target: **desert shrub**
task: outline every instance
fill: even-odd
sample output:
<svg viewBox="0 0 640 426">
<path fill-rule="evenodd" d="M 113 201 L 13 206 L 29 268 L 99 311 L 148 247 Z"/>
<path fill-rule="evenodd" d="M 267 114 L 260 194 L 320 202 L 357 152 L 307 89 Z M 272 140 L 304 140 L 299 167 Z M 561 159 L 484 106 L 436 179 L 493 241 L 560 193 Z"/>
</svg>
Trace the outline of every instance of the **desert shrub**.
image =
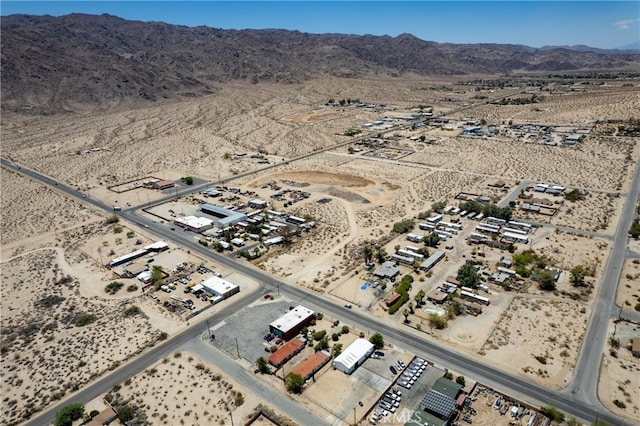
<svg viewBox="0 0 640 426">
<path fill-rule="evenodd" d="M 434 313 L 433 313 L 429 315 L 429 319 L 428 319 L 430 326 L 440 330 L 446 328 L 447 324 L 447 321 L 445 317 Z"/>
<path fill-rule="evenodd" d="M 304 381 L 302 376 L 298 374 L 292 373 L 287 376 L 286 381 L 286 387 L 289 392 L 296 393 L 298 394 L 302 392 L 303 388 Z"/>
<path fill-rule="evenodd" d="M 394 223 L 393 228 L 392 227 L 393 232 L 401 234 L 401 233 L 405 233 L 413 229 L 415 225 L 415 222 L 411 219 L 406 219 L 399 222 Z"/>
<path fill-rule="evenodd" d="M 319 331 L 315 331 L 317 332 L 313 333 L 313 339 L 317 341 L 319 341 L 321 340 L 326 336 L 327 332 L 326 330 L 321 330 Z"/>
<path fill-rule="evenodd" d="M 45 297 L 36 302 L 36 305 L 45 308 L 50 308 L 54 306 L 58 305 L 63 302 L 66 298 L 56 295 L 49 295 Z"/>
<path fill-rule="evenodd" d="M 552 406 L 547 406 L 542 408 L 542 413 L 549 418 L 554 421 L 559 422 L 563 422 L 565 418 L 565 415 L 560 411 L 556 408 Z"/>
<path fill-rule="evenodd" d="M 116 281 L 114 281 L 105 286 L 105 292 L 106 292 L 112 295 L 118 292 L 124 285 L 122 282 Z"/>
<path fill-rule="evenodd" d="M 118 223 L 119 221 L 119 219 L 117 215 L 112 215 L 108 217 L 107 216 L 106 223 L 109 224 Z"/>
<path fill-rule="evenodd" d="M 132 305 L 124 310 L 123 315 L 127 317 L 134 316 L 139 314 L 142 312 L 140 308 L 134 305 Z"/>
<path fill-rule="evenodd" d="M 619 408 L 624 409 L 626 408 L 626 404 L 623 401 L 616 399 L 612 402 Z"/>
<path fill-rule="evenodd" d="M 97 320 L 97 316 L 94 314 L 93 314 L 86 313 L 82 314 L 76 319 L 75 324 L 78 327 L 80 327 L 91 324 Z"/>
<path fill-rule="evenodd" d="M 137 291 L 138 287 L 137 285 L 133 284 L 132 284 L 127 287 L 127 292 L 132 292 Z"/>
</svg>

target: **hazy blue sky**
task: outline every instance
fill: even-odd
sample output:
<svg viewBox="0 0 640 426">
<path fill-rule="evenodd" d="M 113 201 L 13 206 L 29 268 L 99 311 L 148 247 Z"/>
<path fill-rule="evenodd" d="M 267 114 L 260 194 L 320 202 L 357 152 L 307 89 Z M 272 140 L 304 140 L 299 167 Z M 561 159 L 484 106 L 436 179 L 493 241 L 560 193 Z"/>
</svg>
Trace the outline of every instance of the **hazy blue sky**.
<svg viewBox="0 0 640 426">
<path fill-rule="evenodd" d="M 410 33 L 424 40 L 459 43 L 509 43 L 540 47 L 546 45 L 570 45 L 581 44 L 603 48 L 618 48 L 640 40 L 640 1 L 361 1 L 199 1 L 189 2 L 167 1 L 0 1 L 2 16 L 16 13 L 62 15 L 75 12 L 94 14 L 106 13 L 131 20 L 158 21 L 189 26 L 203 25 L 227 29 L 246 29 L 281 28 L 313 33 L 337 33 L 387 35 L 394 36 L 404 33 Z"/>
</svg>

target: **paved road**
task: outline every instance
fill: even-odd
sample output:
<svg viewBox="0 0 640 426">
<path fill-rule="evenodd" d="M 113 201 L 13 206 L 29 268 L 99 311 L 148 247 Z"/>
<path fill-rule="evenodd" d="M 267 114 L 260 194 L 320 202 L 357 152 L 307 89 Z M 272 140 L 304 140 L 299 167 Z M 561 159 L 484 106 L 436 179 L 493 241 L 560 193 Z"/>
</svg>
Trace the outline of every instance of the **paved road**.
<svg viewBox="0 0 640 426">
<path fill-rule="evenodd" d="M 572 386 L 573 392 L 556 392 L 517 377 L 501 372 L 498 366 L 489 365 L 452 350 L 442 347 L 439 343 L 424 339 L 425 335 L 418 335 L 401 326 L 374 318 L 354 310 L 348 310 L 314 294 L 297 287 L 288 285 L 247 263 L 240 262 L 218 255 L 198 244 L 192 233 L 171 231 L 168 226 L 153 223 L 150 219 L 136 215 L 132 209 L 119 212 L 122 217 L 142 226 L 147 225 L 151 231 L 163 239 L 174 242 L 232 269 L 253 278 L 266 288 L 277 289 L 287 296 L 363 330 L 382 333 L 391 342 L 452 369 L 530 401 L 534 401 L 540 404 L 552 404 L 561 410 L 580 419 L 591 421 L 597 417 L 612 424 L 627 424 L 603 408 L 597 399 L 596 388 L 586 389 L 591 382 L 597 384 L 599 365 L 606 332 L 606 320 L 603 332 L 601 320 L 594 327 L 590 324 L 587 334 L 603 341 L 594 351 L 591 345 L 580 353 L 579 366 L 597 364 L 597 369 L 589 371 L 578 368 L 579 386 Z M 142 354 L 119 369 L 86 387 L 64 403 L 88 400 L 110 389 L 113 385 L 142 370 L 163 355 L 199 336 L 201 331 L 192 327 L 167 341 L 162 345 Z M 617 279 L 610 285 L 601 287 L 592 320 L 611 315 L 612 297 L 602 289 L 612 287 L 614 298 Z M 74 198 L 82 198 L 82 194 L 72 188 L 58 183 L 35 172 L 22 168 L 21 172 L 50 185 L 55 186 Z M 63 405 L 59 404 L 42 413 L 29 424 L 43 424 L 52 419 L 54 412 Z M 109 211 L 112 207 L 88 198 L 84 200 L 103 210 Z M 212 317 L 214 321 L 222 319 L 233 310 L 227 307 Z M 234 310 L 247 303 L 249 299 L 244 296 L 231 304 Z M 611 255 L 606 270 L 614 270 L 612 278 L 619 277 L 620 269 L 616 274 Z M 634 179 L 635 192 L 640 191 L 639 178 L 637 169 Z M 19 167 L 2 160 L 2 164 L 13 169 Z M 625 204 L 623 219 L 629 213 Z M 625 233 L 619 226 L 617 235 Z M 592 354 L 584 362 L 585 354 Z M 620 226 L 629 220 L 621 220 Z M 611 278 L 608 272 L 605 276 Z"/>
<path fill-rule="evenodd" d="M 638 162 L 635 169 L 628 195 L 624 204 L 612 246 L 603 275 L 592 313 L 575 369 L 575 379 L 564 392 L 573 395 L 581 401 L 585 401 L 596 407 L 600 405 L 597 391 L 600 368 L 609 324 L 612 314 L 617 314 L 618 308 L 615 304 L 617 289 L 626 256 L 629 252 L 627 248 L 628 242 L 628 232 L 635 216 L 635 208 L 640 192 L 640 162 Z"/>
</svg>

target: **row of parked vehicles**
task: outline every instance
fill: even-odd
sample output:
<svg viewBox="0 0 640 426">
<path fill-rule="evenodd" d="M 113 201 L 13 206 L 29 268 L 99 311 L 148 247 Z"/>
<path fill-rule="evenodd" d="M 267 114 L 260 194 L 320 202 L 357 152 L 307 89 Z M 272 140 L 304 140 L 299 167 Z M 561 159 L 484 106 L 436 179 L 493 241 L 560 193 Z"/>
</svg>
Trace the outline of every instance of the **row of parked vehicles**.
<svg viewBox="0 0 640 426">
<path fill-rule="evenodd" d="M 402 395 L 402 391 L 395 389 L 391 389 L 386 392 L 378 402 L 378 404 L 374 412 L 369 419 L 369 423 L 374 425 L 382 421 L 383 417 L 387 416 L 390 413 L 395 413 L 401 401 Z"/>
<path fill-rule="evenodd" d="M 427 365 L 426 361 L 420 358 L 415 358 L 409 365 L 402 373 L 398 379 L 397 384 L 409 390 L 412 386 L 426 369 Z"/>
</svg>

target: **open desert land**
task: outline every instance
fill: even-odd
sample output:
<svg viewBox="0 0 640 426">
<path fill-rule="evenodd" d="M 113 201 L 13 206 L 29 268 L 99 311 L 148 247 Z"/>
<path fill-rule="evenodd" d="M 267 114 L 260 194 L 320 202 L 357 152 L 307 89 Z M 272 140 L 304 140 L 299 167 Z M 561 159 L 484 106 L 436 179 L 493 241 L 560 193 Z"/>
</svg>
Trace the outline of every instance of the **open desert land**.
<svg viewBox="0 0 640 426">
<path fill-rule="evenodd" d="M 601 372 L 598 391 L 599 396 L 603 404 L 611 411 L 633 422 L 637 422 L 640 412 L 640 368 L 637 358 L 633 356 L 631 349 L 631 340 L 640 334 L 640 325 L 631 323 L 612 321 L 609 326 L 607 343 L 605 348 L 601 366 Z"/>
<path fill-rule="evenodd" d="M 640 259 L 627 259 L 624 264 L 623 270 L 621 274 L 620 280 L 617 293 L 616 304 L 627 310 L 634 310 L 640 313 Z"/>
<path fill-rule="evenodd" d="M 113 273 L 101 266 L 113 257 L 127 253 L 153 242 L 140 231 L 118 224 L 107 225 L 104 217 L 53 190 L 10 171 L 2 169 L 2 202 L 4 206 L 21 206 L 3 210 L 1 225 L 3 240 L 1 265 L 3 289 L 1 308 L 2 352 L 3 424 L 16 424 L 123 363 L 159 340 L 184 328 L 186 323 L 168 312 L 141 291 L 142 284 L 136 279 L 123 279 L 124 288 L 114 294 L 107 293 L 105 287 L 114 280 Z M 202 262 L 173 248 L 169 254 L 172 261 Z"/>
<path fill-rule="evenodd" d="M 117 408 L 128 406 L 132 408 L 134 417 L 140 420 L 145 419 L 150 425 L 175 425 L 179 424 L 202 425 L 212 425 L 249 424 L 260 425 L 264 418 L 256 422 L 251 422 L 257 410 L 264 408 L 261 401 L 247 389 L 229 379 L 215 366 L 204 362 L 189 352 L 176 352 L 160 360 L 138 374 L 117 385 L 109 392 L 87 403 L 86 409 L 100 411 L 108 406 L 105 401 Z M 283 424 L 292 424 L 288 419 L 267 409 L 276 418 L 280 418 Z"/>
<path fill-rule="evenodd" d="M 231 182 L 269 199 L 269 193 L 260 193 L 263 183 L 274 181 L 283 187 L 310 192 L 312 197 L 285 209 L 289 214 L 314 217 L 318 227 L 296 239 L 288 249 L 274 248 L 259 260 L 261 267 L 289 281 L 349 301 L 362 265 L 362 246 L 379 244 L 393 251 L 392 224 L 404 218 L 413 218 L 439 200 L 455 204 L 454 196 L 463 191 L 480 193 L 498 199 L 506 194 L 485 188 L 488 183 L 500 179 L 513 186 L 522 179 L 604 191 L 626 191 L 639 148 L 636 139 L 592 134 L 576 148 L 551 147 L 499 140 L 458 138 L 440 130 L 433 144 L 392 140 L 390 154 L 398 155 L 394 147 L 415 152 L 397 159 L 349 153 L 345 146 L 293 162 L 291 158 L 352 140 L 343 133 L 373 119 L 431 106 L 435 114 L 451 113 L 502 124 L 505 120 L 587 126 L 600 119 L 623 119 L 639 105 L 637 88 L 613 89 L 609 94 L 570 93 L 548 94 L 536 105 L 508 106 L 484 105 L 457 112 L 458 108 L 473 102 L 475 91 L 448 78 L 437 81 L 405 77 L 397 80 L 358 80 L 334 79 L 297 85 L 260 84 L 248 90 L 240 85 L 222 84 L 213 96 L 137 110 L 73 116 L 25 117 L 2 115 L 3 153 L 11 160 L 65 182 L 104 202 L 136 205 L 155 200 L 162 194 L 140 189 L 118 194 L 106 188 L 151 176 L 176 180 L 188 174 L 211 182 L 249 172 L 248 176 Z M 3 385 L 10 387 L 15 398 L 6 400 L 3 421 L 11 425 L 143 350 L 165 334 L 177 332 L 184 325 L 140 292 L 106 294 L 103 287 L 114 279 L 99 264 L 135 249 L 137 241 L 154 242 L 137 229 L 104 225 L 104 218 L 44 187 L 5 169 L 1 170 L 3 207 L 2 230 L 3 320 Z M 547 386 L 562 388 L 570 378 L 590 310 L 589 301 L 572 301 L 567 271 L 578 264 L 598 266 L 589 284 L 598 285 L 609 242 L 541 228 L 533 238 L 533 249 L 555 259 L 555 266 L 564 271 L 555 296 L 530 286 L 525 294 L 501 293 L 489 315 L 452 321 L 447 330 L 433 336 L 469 352 L 481 352 L 490 361 Z M 559 213 L 557 223 L 610 234 L 616 228 L 616 216 L 604 223 L 604 214 L 618 215 L 620 200 L 594 191 L 583 200 Z M 383 105 L 387 108 L 323 107 L 328 99 L 345 97 Z M 255 159 L 234 154 L 260 152 L 276 167 L 262 172 Z M 486 339 L 465 340 L 477 327 L 481 320 Z M 175 249 L 181 260 L 197 264 L 201 262 Z M 77 326 L 78 317 L 92 319 L 96 322 Z M 126 309 L 135 305 L 140 311 L 125 317 Z M 66 377 L 47 388 L 51 377 Z M 578 298 L 590 299 L 588 286 Z M 51 341 L 67 344 L 62 351 Z M 522 366 L 511 362 L 514 358 L 523 359 Z M 510 90 L 496 89 L 491 97 Z M 382 309 L 373 314 L 389 318 Z M 130 333 L 118 333 L 124 325 Z"/>
<path fill-rule="evenodd" d="M 534 94 L 542 98 L 536 103 L 525 105 L 483 105 L 470 108 L 465 111 L 465 116 L 474 116 L 479 120 L 484 118 L 488 123 L 505 124 L 511 119 L 514 123 L 528 123 L 547 124 L 559 126 L 591 127 L 597 120 L 627 120 L 633 116 L 632 111 L 637 111 L 640 107 L 639 87 L 635 85 L 630 87 L 621 82 L 617 82 L 610 85 L 603 86 L 585 85 L 580 84 L 572 88 L 567 87 L 552 91 L 546 88 L 526 88 L 526 94 L 521 93 L 515 94 L 510 98 L 530 97 Z"/>
</svg>

